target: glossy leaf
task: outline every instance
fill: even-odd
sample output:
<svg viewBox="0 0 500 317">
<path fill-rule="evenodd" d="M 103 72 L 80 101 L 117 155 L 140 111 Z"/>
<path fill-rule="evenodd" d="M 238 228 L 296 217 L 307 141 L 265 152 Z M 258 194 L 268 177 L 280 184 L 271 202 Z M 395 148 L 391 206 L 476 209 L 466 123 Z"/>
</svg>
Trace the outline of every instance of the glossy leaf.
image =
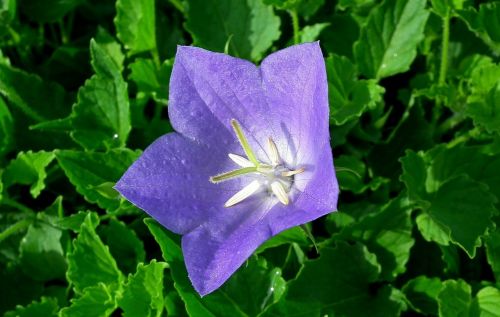
<svg viewBox="0 0 500 317">
<path fill-rule="evenodd" d="M 118 302 L 120 307 L 123 309 L 125 317 L 161 316 L 164 306 L 163 283 L 163 271 L 167 265 L 162 262 L 153 261 L 146 265 L 141 263 L 137 268 L 137 272 L 133 275 L 129 275 L 127 283 L 124 287 L 123 295 Z"/>
<path fill-rule="evenodd" d="M 153 0 L 136 1 L 130 0 L 120 0 L 116 2 L 116 8 L 117 14 L 114 21 L 118 37 L 124 45 L 126 49 L 128 49 L 131 55 L 156 49 L 155 18 L 155 1 Z"/>
<path fill-rule="evenodd" d="M 211 5 L 207 6 L 205 1 L 201 0 L 187 0 L 188 7 L 186 27 L 193 37 L 195 45 L 203 47 L 210 50 L 223 52 L 226 42 L 229 42 L 230 54 L 243 58 L 258 60 L 262 58 L 263 53 L 269 49 L 274 41 L 280 36 L 280 19 L 275 15 L 271 6 L 264 5 L 260 0 L 226 0 L 213 2 Z"/>
<path fill-rule="evenodd" d="M 99 193 L 98 186 L 107 182 L 116 182 L 125 170 L 137 157 L 139 153 L 126 149 L 117 149 L 104 153 L 100 153 L 73 151 L 69 150 L 57 151 L 55 154 L 59 164 L 66 174 L 70 181 L 83 196 L 89 201 L 97 204 L 103 208 L 111 210 L 116 210 L 120 204 L 120 199 L 111 199 Z"/>
<path fill-rule="evenodd" d="M 411 0 L 407 1 L 385 0 L 382 4 L 378 6 L 371 12 L 367 22 L 362 28 L 360 38 L 354 47 L 354 54 L 360 70 L 366 77 L 378 79 L 386 77 L 403 72 L 408 70 L 416 55 L 416 49 L 419 42 L 423 39 L 424 33 L 424 27 L 429 14 L 425 7 L 425 0 Z"/>
<path fill-rule="evenodd" d="M 75 290 L 79 293 L 83 293 L 82 297 L 88 297 L 90 301 L 96 296 L 110 296 L 106 290 L 107 286 L 101 287 L 97 284 L 102 283 L 109 285 L 119 283 L 123 280 L 123 276 L 121 272 L 118 268 L 115 260 L 110 253 L 108 247 L 104 244 L 95 232 L 94 227 L 89 214 L 82 225 L 78 236 L 73 242 L 73 251 L 68 254 L 68 268 L 67 275 L 68 279 L 74 286 Z M 85 295 L 84 290 L 88 287 L 95 287 Z M 86 298 L 83 303 L 88 303 Z"/>
<path fill-rule="evenodd" d="M 52 152 L 47 152 L 43 151 L 37 152 L 30 152 L 20 152 L 15 160 L 11 161 L 9 165 L 6 168 L 3 174 L 3 180 L 6 187 L 10 186 L 17 183 L 18 184 L 31 185 L 30 190 L 31 195 L 36 198 L 46 186 L 44 182 L 47 176 L 47 172 L 46 170 L 49 164 L 54 160 L 55 156 Z"/>
<path fill-rule="evenodd" d="M 377 262 L 374 254 L 369 253 L 367 249 L 360 244 L 348 245 L 340 242 L 335 248 L 323 248 L 319 259 L 307 262 L 297 278 L 289 284 L 289 288 L 284 299 L 271 307 L 264 316 L 286 316 L 298 311 L 309 316 L 323 316 L 324 314 L 358 316 L 391 316 L 398 315 L 403 306 L 394 290 L 387 286 L 381 287 L 374 292 L 370 292 L 369 285 L 377 281 L 380 273 L 380 266 Z M 310 283 L 311 279 L 317 283 Z"/>
</svg>

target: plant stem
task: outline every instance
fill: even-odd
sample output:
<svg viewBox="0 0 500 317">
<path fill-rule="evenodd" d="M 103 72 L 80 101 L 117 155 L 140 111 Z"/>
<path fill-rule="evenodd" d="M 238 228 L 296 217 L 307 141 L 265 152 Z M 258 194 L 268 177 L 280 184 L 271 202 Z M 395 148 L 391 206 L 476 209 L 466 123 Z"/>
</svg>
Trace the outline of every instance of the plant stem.
<svg viewBox="0 0 500 317">
<path fill-rule="evenodd" d="M 299 20 L 297 12 L 294 8 L 293 10 L 290 10 L 289 13 L 292 19 L 293 35 L 294 44 L 299 44 L 300 42 L 300 33 Z"/>
<path fill-rule="evenodd" d="M 440 86 L 446 83 L 446 79 L 448 64 L 448 52 L 449 48 L 450 26 L 450 9 L 448 8 L 446 15 L 443 19 L 442 45 L 441 46 L 442 49 L 441 54 L 441 61 L 439 73 L 438 84 Z"/>
<path fill-rule="evenodd" d="M 2 232 L 0 234 L 0 242 L 1 242 L 13 234 L 14 234 L 24 229 L 30 225 L 32 221 L 33 220 L 29 218 L 25 218 L 17 222 L 6 229 Z"/>
<path fill-rule="evenodd" d="M 153 61 L 155 65 L 158 70 L 161 68 L 161 62 L 157 45 L 154 46 L 156 47 L 151 50 L 151 55 L 153 59 Z"/>
<path fill-rule="evenodd" d="M 61 40 L 62 44 L 67 44 L 69 41 L 69 37 L 67 33 L 67 31 L 65 27 L 63 19 L 61 18 L 58 22 L 59 27 L 61 36 Z"/>
<path fill-rule="evenodd" d="M 0 204 L 4 204 L 11 207 L 15 208 L 22 212 L 34 214 L 35 213 L 33 210 L 26 206 L 14 200 L 10 199 L 4 196 L 0 202 Z"/>
<path fill-rule="evenodd" d="M 178 0 L 170 0 L 170 3 L 175 7 L 182 13 L 185 13 L 184 6 L 182 2 Z"/>
</svg>

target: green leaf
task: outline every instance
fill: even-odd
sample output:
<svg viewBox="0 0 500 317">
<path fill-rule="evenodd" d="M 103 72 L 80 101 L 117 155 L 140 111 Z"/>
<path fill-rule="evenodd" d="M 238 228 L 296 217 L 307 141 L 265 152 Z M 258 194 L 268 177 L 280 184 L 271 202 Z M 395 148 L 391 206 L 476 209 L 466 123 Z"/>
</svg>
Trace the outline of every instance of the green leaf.
<svg viewBox="0 0 500 317">
<path fill-rule="evenodd" d="M 418 312 L 428 315 L 437 315 L 438 311 L 438 304 L 437 299 L 442 287 L 442 283 L 440 279 L 435 277 L 433 278 L 429 278 L 425 276 L 420 276 L 409 281 L 404 285 L 402 290 L 413 309 L 414 309 Z"/>
<path fill-rule="evenodd" d="M 0 158 L 4 154 L 11 148 L 13 140 L 13 119 L 10 111 L 2 97 L 0 97 Z"/>
<path fill-rule="evenodd" d="M 269 269 L 266 262 L 260 258 L 253 258 L 249 260 L 248 264 L 243 266 L 218 290 L 202 298 L 194 290 L 188 278 L 187 272 L 185 267 L 178 237 L 167 231 L 153 219 L 146 219 L 145 222 L 153 236 L 160 246 L 164 258 L 170 268 L 175 287 L 186 306 L 186 310 L 190 316 L 214 316 L 221 317 L 254 316 L 268 305 L 276 301 L 282 294 L 284 290 L 284 281 L 281 277 L 281 271 L 277 269 Z M 240 285 L 253 285 L 251 294 Z"/>
<path fill-rule="evenodd" d="M 84 1 L 82 0 L 47 0 L 43 2 L 43 3 L 37 0 L 20 0 L 19 3 L 20 8 L 25 15 L 31 20 L 42 23 L 53 22 L 57 21 Z"/>
<path fill-rule="evenodd" d="M 495 87 L 493 87 L 484 97 L 480 96 L 474 97 L 469 98 L 469 103 L 467 106 L 466 112 L 473 120 L 475 125 L 484 127 L 487 131 L 491 133 L 495 132 L 500 134 L 500 79 Z"/>
<path fill-rule="evenodd" d="M 426 185 L 426 179 L 427 167 L 424 160 L 423 156 L 423 152 L 416 153 L 410 150 L 406 152 L 406 155 L 400 159 L 402 166 L 403 172 L 400 179 L 405 184 L 408 191 L 409 198 L 413 201 L 418 201 L 422 204 L 425 204 L 425 200 L 427 200 L 428 196 L 425 185 Z"/>
<path fill-rule="evenodd" d="M 481 289 L 476 295 L 477 300 L 479 307 L 481 317 L 500 317 L 500 290 L 490 286 Z"/>
<path fill-rule="evenodd" d="M 34 129 L 71 131 L 71 137 L 86 150 L 108 149 L 124 146 L 131 128 L 130 117 L 130 108 L 127 88 L 127 84 L 121 76 L 122 65 L 118 65 L 116 56 L 112 56 L 109 45 L 101 47 L 96 41 L 91 40 L 90 50 L 92 59 L 91 63 L 96 73 L 78 90 L 77 100 L 69 117 L 41 123 L 30 127 Z"/>
<path fill-rule="evenodd" d="M 337 174 L 337 177 L 341 190 L 348 190 L 358 194 L 370 190 L 375 191 L 382 185 L 387 182 L 387 180 L 376 176 L 367 183 L 364 180 L 367 170 L 365 163 L 355 157 L 346 155 L 342 155 L 335 158 L 335 162 Z"/>
<path fill-rule="evenodd" d="M 137 268 L 137 272 L 133 275 L 129 275 L 127 283 L 124 287 L 123 295 L 118 301 L 120 308 L 122 308 L 124 312 L 123 316 L 128 317 L 157 316 L 161 316 L 164 308 L 163 279 L 163 270 L 167 267 L 166 263 L 153 260 L 150 264 L 145 265 L 141 263 Z"/>
<path fill-rule="evenodd" d="M 364 75 L 370 78 L 380 79 L 386 77 L 399 73 L 407 71 L 416 56 L 416 50 L 417 46 L 424 36 L 424 29 L 429 13 L 425 8 L 426 0 L 420 0 L 398 1 L 396 0 L 385 0 L 382 4 L 376 7 L 370 14 L 367 23 L 362 27 L 360 37 L 354 47 L 354 54 L 360 70 Z"/>
<path fill-rule="evenodd" d="M 344 124 L 348 121 L 359 117 L 369 108 L 373 107 L 382 100 L 382 96 L 385 91 L 383 87 L 377 85 L 375 81 L 371 80 L 358 80 L 356 68 L 349 59 L 345 57 L 336 55 L 332 55 L 326 59 L 326 65 L 328 78 L 330 107 L 331 108 L 330 121 L 338 125 Z"/>
<path fill-rule="evenodd" d="M 136 84 L 139 92 L 147 95 L 151 95 L 154 99 L 161 101 L 165 104 L 168 97 L 168 89 L 172 67 L 173 65 L 172 61 L 167 60 L 162 64 L 159 70 L 151 59 L 138 58 L 130 65 L 131 73 L 129 78 Z"/>
<path fill-rule="evenodd" d="M 350 215 L 343 210 L 344 211 L 329 214 L 326 219 L 326 223 L 327 231 L 332 234 L 336 234 L 342 230 L 342 229 L 351 225 L 356 221 L 354 217 Z"/>
<path fill-rule="evenodd" d="M 324 0 L 264 0 L 264 4 L 270 4 L 281 10 L 293 10 L 306 18 L 306 19 L 313 15 L 324 3 Z"/>
<path fill-rule="evenodd" d="M 145 258 L 144 244 L 142 242 L 137 236 L 134 231 L 130 229 L 122 222 L 112 219 L 107 226 L 103 226 L 101 231 L 99 232 L 104 242 L 109 248 L 112 255 L 115 259 L 119 259 L 118 266 L 124 273 L 128 273 L 135 272 L 137 266 L 140 262 L 144 262 Z"/>
<path fill-rule="evenodd" d="M 188 6 L 186 28 L 192 36 L 194 41 L 194 45 L 199 46 L 214 51 L 222 52 L 228 39 L 232 36 L 230 44 L 230 53 L 242 58 L 256 60 L 260 60 L 262 56 L 271 46 L 273 42 L 279 38 L 280 34 L 280 19 L 275 15 L 271 6 L 264 5 L 260 0 L 228 0 L 212 1 L 208 6 L 205 0 L 186 0 Z"/>
<path fill-rule="evenodd" d="M 471 289 L 469 285 L 462 280 L 454 281 L 456 280 L 448 280 L 443 283 L 443 287 L 438 296 L 439 316 L 442 317 L 464 317 L 469 316 L 469 312 L 471 303 Z"/>
<path fill-rule="evenodd" d="M 496 125 L 499 121 L 498 110 L 498 100 L 500 93 L 500 65 L 493 63 L 492 59 L 478 54 L 470 63 L 464 76 L 469 85 L 470 92 L 467 98 L 467 105 L 465 109 L 465 114 L 472 118 L 475 124 L 485 128 L 489 131 L 500 133 L 500 131 Z"/>
<path fill-rule="evenodd" d="M 497 227 L 496 229 L 489 233 L 485 240 L 486 252 L 488 262 L 491 267 L 497 283 L 500 283 L 500 229 Z"/>
<path fill-rule="evenodd" d="M 378 280 L 381 269 L 374 254 L 369 253 L 365 246 L 358 244 L 350 245 L 339 242 L 335 248 L 323 248 L 319 259 L 306 262 L 304 267 L 300 272 L 297 278 L 289 283 L 288 291 L 282 300 L 270 308 L 264 316 L 291 316 L 298 311 L 305 316 L 322 316 L 326 314 L 333 316 L 397 316 L 404 305 L 394 289 L 389 286 L 383 286 L 371 291 L 371 284 Z"/>
<path fill-rule="evenodd" d="M 116 210 L 120 205 L 120 200 L 108 198 L 102 195 L 96 187 L 107 182 L 116 182 L 130 165 L 136 160 L 139 154 L 128 149 L 116 149 L 103 153 L 84 152 L 67 150 L 57 151 L 55 153 L 58 163 L 78 192 L 86 198 L 89 202 L 96 203 L 102 208 L 110 210 Z"/>
<path fill-rule="evenodd" d="M 27 73 L 22 70 L 16 69 L 4 64 L 0 64 L 0 94 L 4 96 L 14 106 L 26 115 L 31 121 L 37 123 L 64 116 L 69 113 L 69 109 L 70 98 L 61 86 L 55 83 L 47 81 L 35 75 Z"/>
<path fill-rule="evenodd" d="M 61 242 L 62 231 L 43 220 L 41 216 L 36 221 L 29 226 L 26 234 L 21 241 L 20 247 L 20 263 L 21 267 L 26 274 L 31 276 L 34 280 L 47 281 L 59 278 L 63 278 L 66 271 L 66 262 Z"/>
<path fill-rule="evenodd" d="M 92 219 L 90 220 L 94 228 L 98 225 L 99 221 L 99 217 L 96 212 L 84 211 L 79 211 L 78 213 L 74 214 L 58 219 L 54 224 L 59 228 L 66 230 L 71 230 L 75 232 L 80 232 L 81 225 L 82 225 L 88 215 Z"/>
<path fill-rule="evenodd" d="M 360 27 L 353 15 L 337 13 L 330 16 L 328 21 L 332 24 L 321 33 L 320 40 L 322 45 L 326 50 L 328 52 L 340 55 L 345 56 L 352 60 L 354 59 L 353 52 L 353 45 L 358 40 L 360 32 Z M 349 29 L 349 33 L 345 31 Z"/>
<path fill-rule="evenodd" d="M 401 173 L 401 167 L 398 160 L 405 155 L 405 152 L 410 149 L 415 151 L 432 147 L 434 134 L 435 126 L 427 121 L 422 107 L 417 105 L 412 107 L 406 111 L 395 129 L 390 128 L 392 132 L 387 141 L 375 145 L 370 151 L 368 157 L 368 164 L 372 169 L 375 175 L 379 175 L 387 178 L 398 179 Z"/>
<path fill-rule="evenodd" d="M 434 195 L 431 201 L 431 205 L 428 211 L 430 216 L 438 223 L 445 225 L 450 231 L 450 237 L 452 241 L 462 247 L 472 259 L 475 255 L 476 247 L 481 246 L 481 238 L 492 225 L 491 217 L 495 211 L 494 205 L 496 198 L 487 191 L 487 187 L 464 176 L 461 176 L 444 183 Z"/>
<path fill-rule="evenodd" d="M 155 24 L 155 0 L 149 0 L 137 1 L 131 0 L 118 0 L 116 3 L 116 17 L 114 21 L 117 32 L 117 36 L 131 55 L 156 49 Z"/>
<path fill-rule="evenodd" d="M 256 316 L 268 306 L 278 301 L 284 293 L 286 288 L 286 281 L 281 277 L 282 272 L 280 268 L 275 268 L 270 270 L 266 261 L 263 257 L 252 257 L 247 261 L 246 265 L 242 266 L 235 275 L 228 280 L 223 286 L 220 291 L 221 294 L 226 294 L 238 305 L 240 310 L 244 312 L 249 316 Z M 242 285 L 247 285 L 251 284 L 253 289 L 250 293 L 242 289 Z"/>
<path fill-rule="evenodd" d="M 99 289 L 99 296 L 103 296 L 102 287 L 98 287 L 98 283 L 104 283 L 106 286 L 114 284 L 120 284 L 124 277 L 118 268 L 115 260 L 110 253 L 108 247 L 104 245 L 100 238 L 96 233 L 94 227 L 90 214 L 89 214 L 82 225 L 78 236 L 73 242 L 73 250 L 67 255 L 68 263 L 67 278 L 73 285 L 77 293 L 82 293 L 85 288 L 93 286 Z M 90 297 L 94 297 L 94 291 L 91 291 Z M 81 297 L 85 297 L 84 293 Z"/>
<path fill-rule="evenodd" d="M 449 10 L 460 10 L 463 8 L 463 4 L 464 0 L 431 0 L 432 7 L 434 12 L 438 14 L 440 17 L 444 17 L 448 14 Z"/>
<path fill-rule="evenodd" d="M 115 39 L 112 35 L 108 33 L 106 29 L 98 27 L 96 35 L 94 39 L 97 44 L 97 46 L 105 52 L 105 54 L 98 54 L 103 56 L 109 56 L 114 62 L 118 67 L 120 71 L 123 71 L 123 65 L 125 57 L 122 51 L 122 47 Z M 97 59 L 97 54 L 94 53 L 92 57 L 93 59 Z"/>
<path fill-rule="evenodd" d="M 406 271 L 406 265 L 410 256 L 410 250 L 414 243 L 412 236 L 412 224 L 410 216 L 411 209 L 408 206 L 407 202 L 401 199 L 394 199 L 386 205 L 382 207 L 380 211 L 368 215 L 352 225 L 347 227 L 339 234 L 338 238 L 360 241 L 366 245 L 369 251 L 375 254 L 382 269 L 380 273 L 380 277 L 385 280 L 393 280 L 400 274 Z"/>
<path fill-rule="evenodd" d="M 18 305 L 15 310 L 11 311 L 5 313 L 4 317 L 56 317 L 58 308 L 57 300 L 53 298 L 42 297 L 39 302 L 33 302 L 25 307 Z"/>
<path fill-rule="evenodd" d="M 0 280 L 2 281 L 0 284 L 0 312 L 6 312 L 4 311 L 15 309 L 17 305 L 29 305 L 34 299 L 38 299 L 42 296 L 42 292 L 44 288 L 44 284 L 36 281 L 24 273 L 18 265 L 7 265 L 3 263 L 0 263 Z M 5 244 L 3 244 L 3 248 L 5 248 Z"/>
<path fill-rule="evenodd" d="M 3 180 L 6 187 L 16 184 L 31 185 L 30 192 L 34 198 L 38 197 L 41 192 L 45 187 L 45 183 L 44 182 L 47 176 L 46 171 L 47 166 L 52 162 L 55 157 L 54 153 L 42 151 L 36 152 L 29 151 L 27 152 L 20 152 L 14 160 L 9 163 L 3 174 Z"/>
<path fill-rule="evenodd" d="M 500 159 L 496 156 L 482 154 L 479 147 L 457 147 L 449 149 L 443 146 L 439 146 L 426 153 L 421 152 L 417 154 L 409 152 L 402 160 L 404 172 L 402 179 L 405 183 L 411 198 L 428 213 L 419 215 L 416 220 L 419 229 L 426 240 L 433 241 L 446 246 L 450 241 L 459 245 L 473 258 L 476 247 L 481 245 L 481 238 L 492 225 L 491 216 L 497 212 L 493 205 L 499 200 L 489 192 L 483 181 L 497 194 L 500 177 L 496 172 L 500 166 Z"/>
<path fill-rule="evenodd" d="M 446 226 L 436 221 L 433 217 L 426 213 L 422 213 L 417 216 L 416 221 L 417 226 L 424 239 L 430 242 L 432 241 L 444 246 L 448 246 L 450 242 L 450 229 Z"/>
<path fill-rule="evenodd" d="M 301 43 L 307 42 L 311 42 L 316 41 L 320 34 L 324 29 L 330 25 L 330 23 L 317 23 L 313 25 L 308 25 L 303 28 L 300 32 L 300 39 Z"/>
<path fill-rule="evenodd" d="M 2 0 L 0 3 L 0 34 L 3 35 L 7 33 L 8 33 L 8 28 L 11 23 L 12 23 L 16 16 L 17 8 L 17 1 L 15 0 Z"/>
<path fill-rule="evenodd" d="M 3 181 L 3 171 L 4 170 L 0 169 L 0 202 L 2 201 L 3 197 L 4 186 Z"/>
<path fill-rule="evenodd" d="M 95 42 L 91 40 L 92 63 L 97 74 L 87 81 L 83 87 L 79 90 L 77 103 L 74 105 L 71 117 L 72 127 L 72 131 L 71 136 L 87 150 L 98 149 L 106 149 L 124 146 L 131 128 L 127 85 L 119 72 L 119 68 L 111 57 Z"/>
<path fill-rule="evenodd" d="M 426 181 L 426 187 L 429 192 L 434 192 L 445 182 L 457 176 L 464 174 L 468 175 L 473 180 L 484 183 L 489 187 L 490 192 L 500 198 L 500 174 L 496 172 L 500 169 L 500 157 L 497 155 L 486 154 L 482 148 L 478 146 L 456 147 L 449 149 L 444 146 L 440 146 L 429 151 L 425 158 L 429 163 L 428 178 Z"/>
<path fill-rule="evenodd" d="M 91 316 L 96 317 L 106 317 L 111 315 L 117 306 L 113 288 L 103 283 L 98 283 L 97 285 L 88 287 L 83 290 L 83 294 L 79 297 L 71 299 L 71 306 L 61 309 L 59 316 L 62 317 L 87 317 Z"/>
<path fill-rule="evenodd" d="M 457 12 L 459 17 L 467 24 L 468 28 L 476 34 L 480 38 L 496 53 L 500 52 L 500 31 L 498 22 L 500 19 L 500 3 L 496 2 L 489 3 L 482 3 L 479 8 L 479 13 L 472 6 L 464 10 L 460 10 Z"/>
<path fill-rule="evenodd" d="M 500 316 L 500 291 L 496 288 L 489 286 L 483 288 L 477 293 L 475 298 L 471 298 L 471 288 L 467 283 L 462 280 L 448 280 L 443 283 L 443 286 L 438 296 L 439 312 L 439 317 L 445 317 L 468 316 L 495 317 Z"/>
</svg>

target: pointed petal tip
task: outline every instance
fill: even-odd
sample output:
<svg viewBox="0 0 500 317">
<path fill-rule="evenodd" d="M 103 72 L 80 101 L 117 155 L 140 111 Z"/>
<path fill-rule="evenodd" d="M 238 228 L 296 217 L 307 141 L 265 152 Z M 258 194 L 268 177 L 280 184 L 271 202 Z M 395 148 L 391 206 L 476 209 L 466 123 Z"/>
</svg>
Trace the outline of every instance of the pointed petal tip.
<svg viewBox="0 0 500 317">
<path fill-rule="evenodd" d="M 125 187 L 124 185 L 123 187 L 123 177 L 125 174 L 114 184 L 113 189 L 120 193 L 121 196 L 125 197 L 124 193 Z"/>
<path fill-rule="evenodd" d="M 209 285 L 205 279 L 205 281 L 201 280 L 201 281 L 197 280 L 192 276 L 188 274 L 189 279 L 194 289 L 199 295 L 202 298 L 212 293 L 222 286 L 222 284 L 220 285 Z"/>
</svg>

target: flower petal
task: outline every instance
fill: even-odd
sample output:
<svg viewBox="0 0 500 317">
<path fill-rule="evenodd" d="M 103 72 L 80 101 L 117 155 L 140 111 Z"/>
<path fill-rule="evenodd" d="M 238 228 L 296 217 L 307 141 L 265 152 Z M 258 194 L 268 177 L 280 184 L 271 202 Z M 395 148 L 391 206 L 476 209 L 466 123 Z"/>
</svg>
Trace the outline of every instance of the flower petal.
<svg viewBox="0 0 500 317">
<path fill-rule="evenodd" d="M 224 150 L 219 149 L 214 145 L 201 144 L 176 133 L 171 133 L 161 137 L 148 147 L 136 162 L 124 174 L 115 187 L 121 194 L 135 205 L 144 210 L 150 215 L 171 231 L 182 234 L 186 233 L 203 223 L 214 213 L 223 206 L 225 201 L 243 187 L 241 180 L 237 179 L 220 185 L 215 185 L 209 182 L 209 178 L 235 164 L 227 156 Z"/>
<path fill-rule="evenodd" d="M 263 60 L 260 67 L 261 71 L 263 90 L 268 104 L 272 105 L 271 112 L 267 115 L 280 123 L 282 131 L 289 140 L 289 144 L 284 148 L 281 142 L 277 142 L 279 153 L 289 161 L 295 159 L 296 163 L 307 164 L 313 164 L 317 157 L 316 153 L 325 145 L 329 143 L 329 120 L 328 91 L 324 59 L 318 41 L 289 47 L 272 54 Z"/>
<path fill-rule="evenodd" d="M 254 115 L 265 102 L 261 93 L 259 72 L 257 67 L 250 62 L 225 55 L 190 46 L 178 46 L 176 57 L 170 81 L 169 116 L 175 130 L 184 135 L 208 143 L 237 142 L 231 124 L 231 119 L 237 119 L 243 126 L 251 144 L 256 145 L 252 133 Z M 240 148 L 237 152 L 242 154 Z"/>
<path fill-rule="evenodd" d="M 223 54 L 210 52 L 196 47 L 179 46 L 171 79 L 169 114 L 174 128 L 184 135 L 209 142 L 214 140 L 213 133 L 225 127 L 228 142 L 234 142 L 234 136 L 230 125 L 231 119 L 236 119 L 244 130 L 252 146 L 261 159 L 267 157 L 266 150 L 269 136 L 275 141 L 279 151 L 287 164 L 294 165 L 302 161 L 307 161 L 314 152 L 311 148 L 320 148 L 329 141 L 328 120 L 329 112 L 326 73 L 320 45 L 316 42 L 293 46 L 270 55 L 264 59 L 260 68 L 249 62 Z M 214 137 L 221 139 L 222 132 Z"/>
<path fill-rule="evenodd" d="M 241 213 L 236 217 L 229 220 L 222 215 L 215 215 L 202 225 L 191 232 L 182 237 L 182 247 L 186 265 L 191 282 L 198 293 L 202 296 L 210 293 L 220 287 L 248 258 L 263 242 L 282 231 L 295 226 L 309 222 L 331 211 L 327 209 L 308 211 L 301 210 L 292 205 L 286 206 L 278 203 L 269 209 L 267 205 L 257 206 L 259 205 L 250 206 L 246 213 Z"/>
<path fill-rule="evenodd" d="M 221 216 L 212 218 L 208 222 L 182 237 L 182 247 L 186 265 L 190 279 L 198 293 L 203 296 L 218 288 L 238 269 L 260 244 L 271 237 L 273 233 L 267 224 L 265 215 L 281 207 L 277 205 L 268 211 L 258 208 L 246 213 L 240 214 L 238 218 L 229 222 Z M 220 225 L 226 223 L 225 227 Z"/>
</svg>

